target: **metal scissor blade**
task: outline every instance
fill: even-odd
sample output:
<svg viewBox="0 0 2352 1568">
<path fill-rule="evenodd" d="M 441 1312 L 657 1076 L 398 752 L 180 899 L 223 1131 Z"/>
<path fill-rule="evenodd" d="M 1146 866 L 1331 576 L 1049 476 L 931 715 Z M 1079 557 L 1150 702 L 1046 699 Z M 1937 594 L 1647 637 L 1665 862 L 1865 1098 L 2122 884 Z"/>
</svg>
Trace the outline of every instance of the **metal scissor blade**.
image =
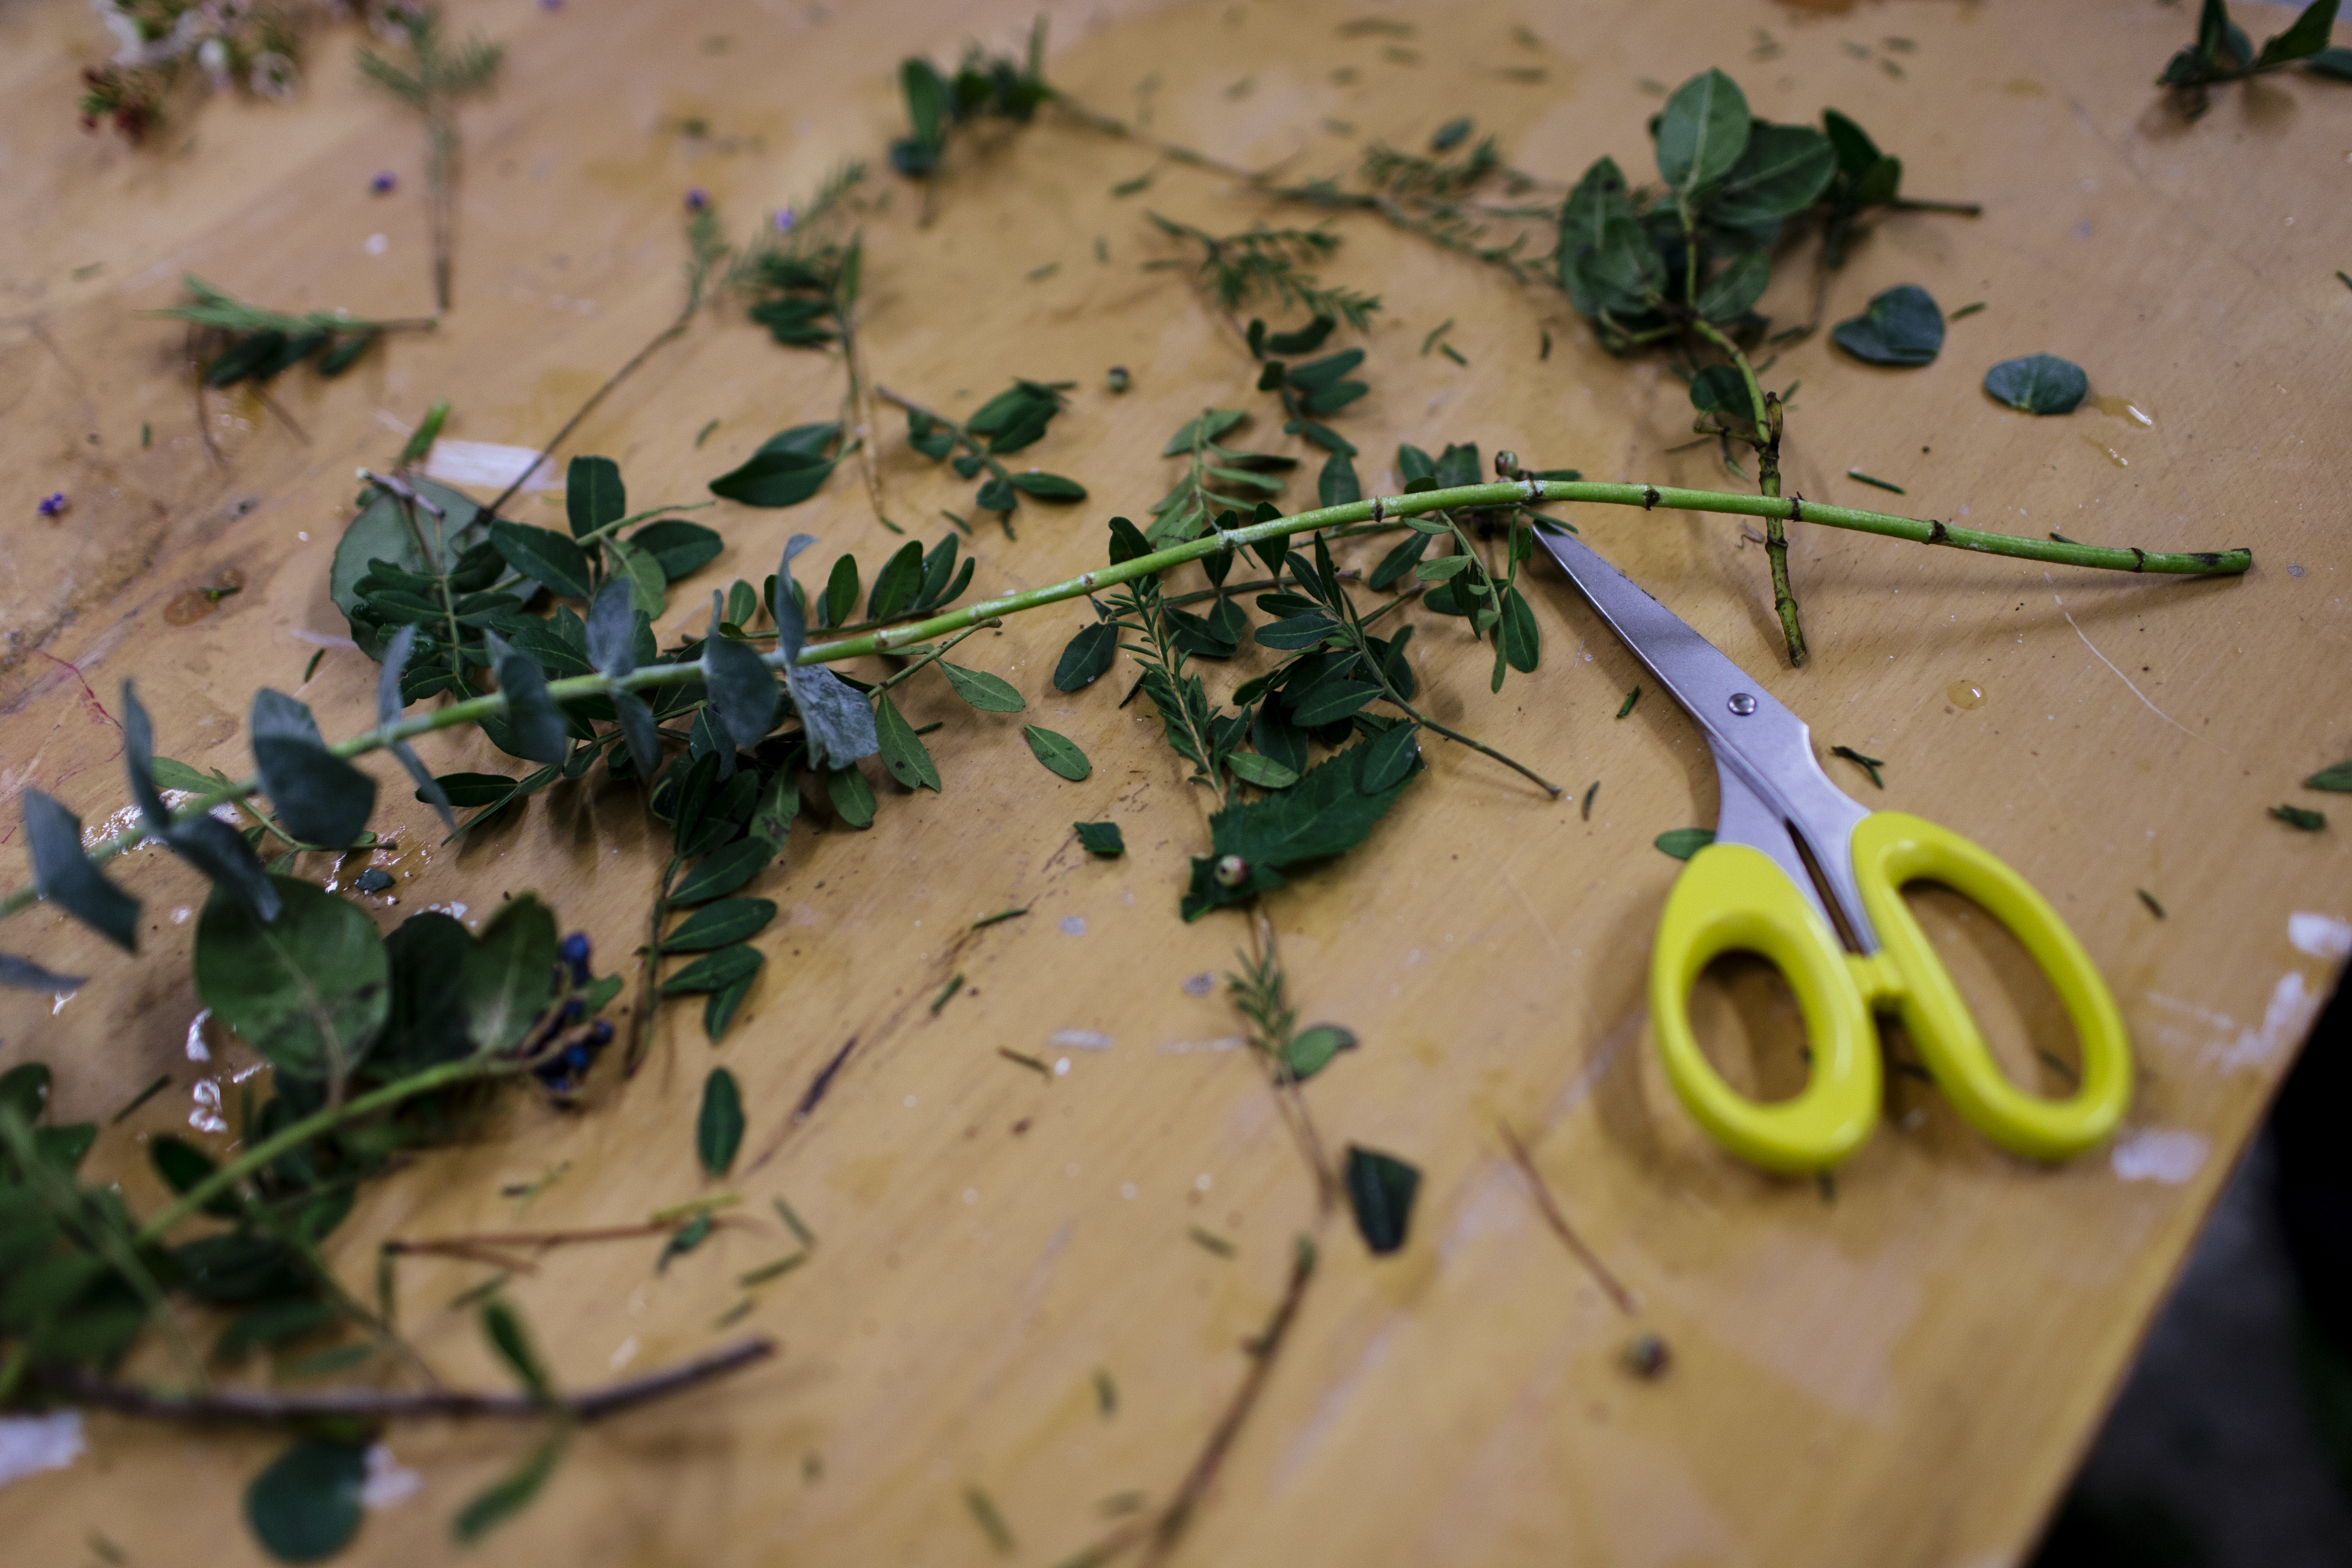
<svg viewBox="0 0 2352 1568">
<path fill-rule="evenodd" d="M 1878 943 L 1853 878 L 1851 830 L 1869 812 L 1829 781 L 1812 754 L 1808 726 L 1696 631 L 1574 536 L 1538 530 L 1537 536 L 1604 620 L 1698 724 L 1723 773 L 1737 775 L 1810 849 L 1862 952 L 1874 952 Z M 1739 843 L 1743 813 L 1725 816 L 1717 836 Z M 1772 855 L 1776 847 L 1768 842 L 1755 846 Z"/>
</svg>

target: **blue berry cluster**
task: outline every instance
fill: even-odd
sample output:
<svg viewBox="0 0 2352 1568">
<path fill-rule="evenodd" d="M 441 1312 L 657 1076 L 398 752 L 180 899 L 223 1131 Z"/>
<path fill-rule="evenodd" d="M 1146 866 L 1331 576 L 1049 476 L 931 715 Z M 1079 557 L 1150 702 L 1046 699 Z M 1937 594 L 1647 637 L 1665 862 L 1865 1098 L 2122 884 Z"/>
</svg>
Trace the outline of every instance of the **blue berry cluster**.
<svg viewBox="0 0 2352 1568">
<path fill-rule="evenodd" d="M 534 1075 L 550 1092 L 562 1099 L 577 1094 L 596 1058 L 614 1038 L 614 1031 L 608 1020 L 594 1020 L 587 1029 L 534 1069 Z M 559 946 L 560 977 L 567 991 L 574 991 L 591 983 L 591 943 L 584 933 L 575 931 L 565 936 Z M 578 1024 L 583 1006 L 577 995 L 571 995 L 551 1014 L 545 1026 L 527 1048 L 534 1053 L 544 1049 L 557 1037 Z"/>
</svg>

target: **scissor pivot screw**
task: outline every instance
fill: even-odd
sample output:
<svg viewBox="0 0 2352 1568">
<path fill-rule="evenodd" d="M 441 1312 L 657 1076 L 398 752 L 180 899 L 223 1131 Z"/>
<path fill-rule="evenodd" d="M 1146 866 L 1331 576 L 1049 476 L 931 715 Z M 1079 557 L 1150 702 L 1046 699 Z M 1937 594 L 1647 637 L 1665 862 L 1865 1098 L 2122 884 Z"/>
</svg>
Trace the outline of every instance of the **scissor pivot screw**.
<svg viewBox="0 0 2352 1568">
<path fill-rule="evenodd" d="M 1733 715 L 1745 717 L 1754 714 L 1758 708 L 1758 699 L 1752 694 L 1739 691 L 1729 698 L 1727 705 Z"/>
</svg>

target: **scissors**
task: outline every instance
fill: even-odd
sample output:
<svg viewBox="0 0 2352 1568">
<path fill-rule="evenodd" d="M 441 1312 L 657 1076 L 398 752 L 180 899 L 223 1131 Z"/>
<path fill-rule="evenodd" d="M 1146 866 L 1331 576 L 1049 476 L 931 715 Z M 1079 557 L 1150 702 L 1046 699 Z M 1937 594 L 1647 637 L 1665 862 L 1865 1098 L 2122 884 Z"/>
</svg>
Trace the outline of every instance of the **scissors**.
<svg viewBox="0 0 2352 1568">
<path fill-rule="evenodd" d="M 1689 1111 L 1716 1140 L 1755 1164 L 1787 1173 L 1828 1170 L 1868 1138 L 1882 1104 L 1882 1066 L 1874 1042 L 1875 1012 L 1896 1012 L 1940 1089 L 1969 1122 L 1999 1146 L 2032 1160 L 2058 1160 L 2090 1149 L 2115 1130 L 2129 1101 L 2132 1070 L 2126 1035 L 2111 994 L 2084 948 L 2046 900 L 2002 860 L 1950 830 L 1902 812 L 1868 810 L 1832 784 L 1815 759 L 1807 725 L 1685 623 L 1572 535 L 1538 531 L 1538 537 L 1593 607 L 1698 724 L 1717 763 L 1721 803 L 1716 839 L 1690 858 L 1663 910 L 1651 964 L 1650 1004 L 1664 1069 Z M 1964 1000 L 1900 893 L 1905 885 L 1924 879 L 1951 887 L 1985 909 L 2020 941 L 2057 993 L 2080 1042 L 2080 1083 L 2070 1099 L 2048 1100 L 2015 1087 L 1994 1061 Z M 1732 1089 L 1704 1056 L 1689 1026 L 1688 996 L 1710 961 L 1731 951 L 1754 953 L 1772 963 L 1796 994 L 1811 1053 L 1808 1082 L 1791 1100 L 1759 1103 Z"/>
</svg>

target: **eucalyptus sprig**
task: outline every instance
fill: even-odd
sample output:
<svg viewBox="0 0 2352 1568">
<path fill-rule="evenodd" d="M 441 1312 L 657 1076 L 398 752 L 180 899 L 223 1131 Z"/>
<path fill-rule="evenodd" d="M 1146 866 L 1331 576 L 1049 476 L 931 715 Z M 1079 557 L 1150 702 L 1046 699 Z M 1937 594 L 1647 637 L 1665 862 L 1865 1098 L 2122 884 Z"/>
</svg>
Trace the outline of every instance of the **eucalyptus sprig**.
<svg viewBox="0 0 2352 1568">
<path fill-rule="evenodd" d="M 453 47 L 444 37 L 438 8 L 419 4 L 393 16 L 407 44 L 408 60 L 398 62 L 362 45 L 356 60 L 362 77 L 383 88 L 424 116 L 428 132 L 429 153 L 426 181 L 431 216 L 433 275 L 436 309 L 446 313 L 453 302 L 455 191 L 460 144 L 456 109 L 460 101 L 489 90 L 503 59 L 503 47 L 474 36 Z"/>
<path fill-rule="evenodd" d="M 2247 34 L 2230 18 L 2224 0 L 2202 0 L 2195 41 L 2171 56 L 2155 84 L 2168 89 L 2171 101 L 2185 119 L 2194 121 L 2209 110 L 2212 87 L 2274 72 L 2299 63 L 2315 74 L 2352 81 L 2352 48 L 2331 47 L 2332 30 L 2341 0 L 2313 0 L 2284 30 L 2266 40 L 2258 52 Z"/>
</svg>

